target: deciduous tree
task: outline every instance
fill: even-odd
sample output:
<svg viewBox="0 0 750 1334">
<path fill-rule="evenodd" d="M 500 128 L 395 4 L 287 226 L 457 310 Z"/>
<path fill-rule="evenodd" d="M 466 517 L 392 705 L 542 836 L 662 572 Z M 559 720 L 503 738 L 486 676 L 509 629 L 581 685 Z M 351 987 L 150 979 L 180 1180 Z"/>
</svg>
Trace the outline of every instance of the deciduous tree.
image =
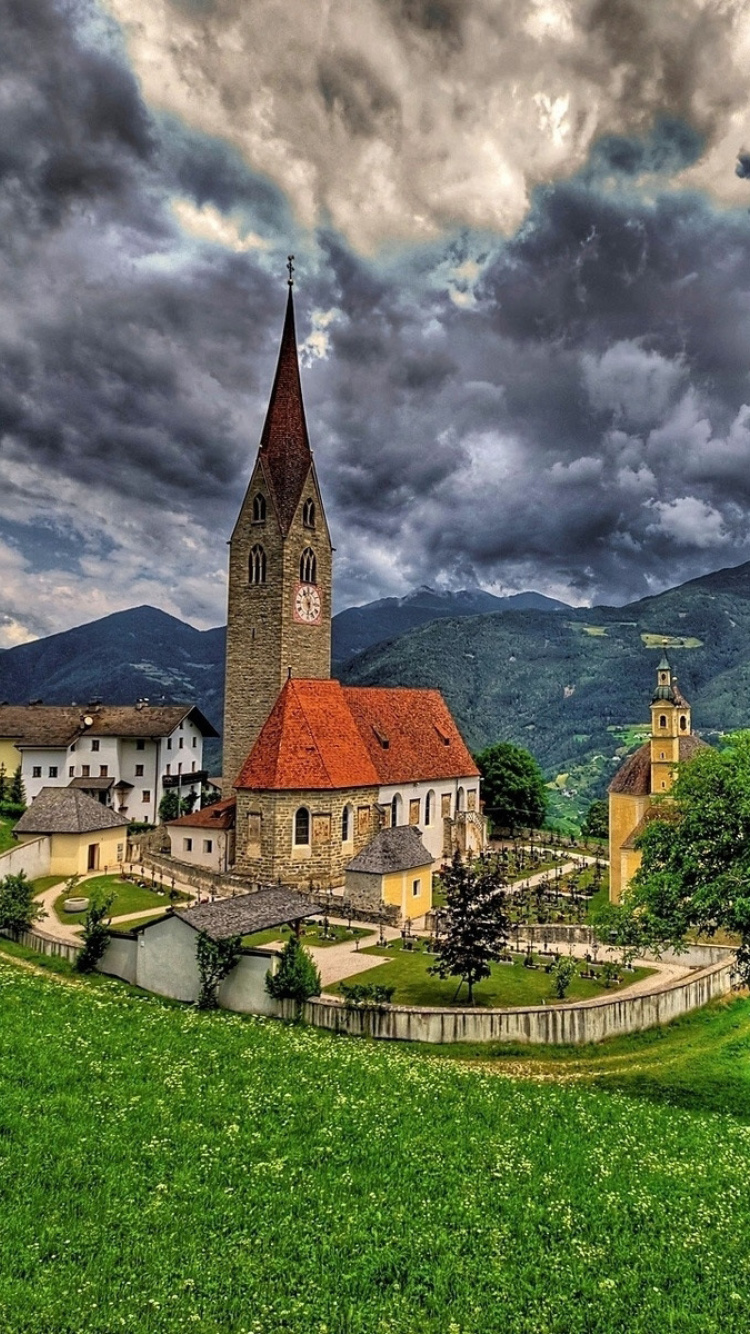
<svg viewBox="0 0 750 1334">
<path fill-rule="evenodd" d="M 15 932 L 26 930 L 37 920 L 47 915 L 42 906 L 34 902 L 34 887 L 23 871 L 9 875 L 0 882 L 0 930 Z"/>
<path fill-rule="evenodd" d="M 538 828 L 543 824 L 547 809 L 547 793 L 543 775 L 536 760 L 528 751 L 509 742 L 498 742 L 477 755 L 476 761 L 482 775 L 482 792 L 485 808 L 495 827 L 512 830 L 519 828 Z"/>
</svg>

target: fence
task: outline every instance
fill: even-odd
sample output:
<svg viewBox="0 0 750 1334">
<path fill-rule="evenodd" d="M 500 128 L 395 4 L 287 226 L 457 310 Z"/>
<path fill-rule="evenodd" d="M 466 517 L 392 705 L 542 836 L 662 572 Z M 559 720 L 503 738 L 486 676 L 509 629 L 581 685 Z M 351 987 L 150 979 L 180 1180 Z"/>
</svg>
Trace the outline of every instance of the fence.
<svg viewBox="0 0 750 1334">
<path fill-rule="evenodd" d="M 69 962 L 73 963 L 80 952 L 79 946 L 30 930 L 16 932 L 0 932 L 0 934 L 13 941 L 46 956 L 61 957 Z"/>
</svg>

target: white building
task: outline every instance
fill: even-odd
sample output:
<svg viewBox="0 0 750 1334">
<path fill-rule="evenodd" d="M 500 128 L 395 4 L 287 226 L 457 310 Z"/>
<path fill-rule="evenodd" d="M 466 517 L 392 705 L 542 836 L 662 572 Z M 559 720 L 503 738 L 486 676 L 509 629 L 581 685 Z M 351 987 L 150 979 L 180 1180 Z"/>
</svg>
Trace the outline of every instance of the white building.
<svg viewBox="0 0 750 1334">
<path fill-rule="evenodd" d="M 32 704 L 24 706 L 0 705 L 0 755 L 9 777 L 20 761 L 27 801 L 31 802 L 43 787 L 72 786 L 84 790 L 128 820 L 157 822 L 160 802 L 166 788 L 177 787 L 183 797 L 193 791 L 197 796 L 207 775 L 203 765 L 203 738 L 217 736 L 217 732 L 197 708 L 188 704 L 151 705 L 141 701 L 132 706 L 94 704 L 84 707 Z"/>
</svg>

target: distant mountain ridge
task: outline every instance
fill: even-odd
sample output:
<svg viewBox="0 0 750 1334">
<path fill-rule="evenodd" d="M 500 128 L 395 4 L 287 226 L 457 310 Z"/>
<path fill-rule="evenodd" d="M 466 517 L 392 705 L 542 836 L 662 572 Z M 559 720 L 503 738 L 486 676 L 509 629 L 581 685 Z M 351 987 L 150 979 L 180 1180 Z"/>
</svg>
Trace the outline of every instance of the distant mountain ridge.
<svg viewBox="0 0 750 1334">
<path fill-rule="evenodd" d="M 385 599 L 334 617 L 334 640 L 340 663 L 342 646 L 386 627 L 391 633 L 397 615 L 438 611 L 400 635 L 389 634 L 340 666 L 337 675 L 351 683 L 437 687 L 441 689 L 470 747 L 477 750 L 501 737 L 529 747 L 550 775 L 584 771 L 583 788 L 602 791 L 628 742 L 623 730 L 647 721 L 656 660 L 664 639 L 699 730 L 750 727 L 750 567 L 749 563 L 695 579 L 677 588 L 619 608 L 570 609 L 553 602 L 553 609 L 518 608 L 518 599 L 542 595 L 518 595 L 514 609 L 479 589 L 449 595 L 423 588 L 404 599 Z M 223 718 L 224 627 L 202 632 L 155 608 L 139 607 L 0 653 L 0 701 L 21 702 L 40 697 L 49 703 L 131 702 L 141 697 L 156 701 L 194 701 L 218 728 Z M 218 748 L 208 762 L 218 763 Z"/>
<path fill-rule="evenodd" d="M 532 591 L 500 597 L 479 588 L 450 591 L 436 590 L 424 584 L 403 597 L 389 597 L 344 610 L 333 618 L 333 637 L 332 654 L 334 663 L 341 664 L 376 644 L 396 637 L 432 620 L 520 610 L 557 611 L 569 610 L 567 604 Z"/>
</svg>

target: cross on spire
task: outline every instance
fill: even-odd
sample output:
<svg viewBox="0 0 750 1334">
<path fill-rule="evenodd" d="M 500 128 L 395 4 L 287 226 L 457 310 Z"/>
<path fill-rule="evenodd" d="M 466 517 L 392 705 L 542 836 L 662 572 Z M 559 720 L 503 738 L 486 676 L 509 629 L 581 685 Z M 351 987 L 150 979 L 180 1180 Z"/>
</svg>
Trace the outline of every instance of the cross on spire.
<svg viewBox="0 0 750 1334">
<path fill-rule="evenodd" d="M 288 255 L 287 268 L 289 273 L 288 284 L 290 288 L 293 286 L 293 274 L 295 270 L 293 262 L 294 260 L 294 255 Z"/>
</svg>

